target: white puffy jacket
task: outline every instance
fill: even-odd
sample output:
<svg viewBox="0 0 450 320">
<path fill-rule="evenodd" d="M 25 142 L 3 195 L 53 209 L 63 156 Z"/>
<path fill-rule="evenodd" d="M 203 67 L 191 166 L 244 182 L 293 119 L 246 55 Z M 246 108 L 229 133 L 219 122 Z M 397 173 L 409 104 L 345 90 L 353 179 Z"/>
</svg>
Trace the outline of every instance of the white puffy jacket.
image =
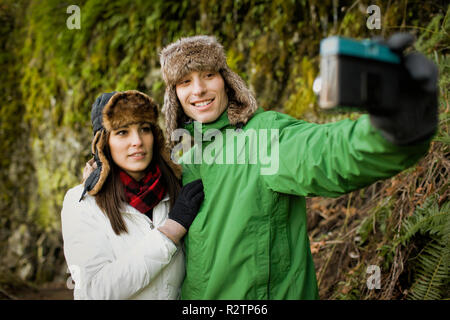
<svg viewBox="0 0 450 320">
<path fill-rule="evenodd" d="M 107 217 L 96 204 L 94 197 L 87 195 L 80 203 L 79 200 L 84 186 L 80 185 L 69 190 L 65 196 L 61 216 L 65 258 L 75 284 L 74 299 L 178 299 L 180 294 L 180 287 L 185 275 L 184 256 L 182 248 L 177 246 L 157 229 L 167 218 L 169 209 L 168 195 L 153 210 L 153 222 L 145 215 L 127 204 L 124 214 L 124 219 L 129 233 L 123 233 L 119 236 L 115 234 Z"/>
</svg>

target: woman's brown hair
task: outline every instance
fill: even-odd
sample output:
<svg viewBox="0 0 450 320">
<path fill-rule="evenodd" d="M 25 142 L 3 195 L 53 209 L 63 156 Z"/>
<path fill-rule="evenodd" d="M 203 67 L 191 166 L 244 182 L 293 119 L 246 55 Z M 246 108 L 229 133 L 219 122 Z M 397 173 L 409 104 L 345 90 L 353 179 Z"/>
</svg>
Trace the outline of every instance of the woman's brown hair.
<svg viewBox="0 0 450 320">
<path fill-rule="evenodd" d="M 104 152 L 107 159 L 110 165 L 110 171 L 108 176 L 100 191 L 95 196 L 96 203 L 109 219 L 114 232 L 119 235 L 123 232 L 128 232 L 122 213 L 126 202 L 124 187 L 119 175 L 120 169 L 113 161 L 109 147 L 109 133 L 105 134 L 106 140 Z M 173 206 L 180 190 L 180 182 L 172 170 L 164 160 L 159 152 L 160 148 L 160 144 L 164 142 L 159 139 L 159 135 L 156 131 L 154 125 L 151 124 L 152 132 L 154 136 L 153 155 L 150 166 L 157 164 L 160 168 L 162 181 L 170 197 L 169 205 L 171 210 Z"/>
</svg>

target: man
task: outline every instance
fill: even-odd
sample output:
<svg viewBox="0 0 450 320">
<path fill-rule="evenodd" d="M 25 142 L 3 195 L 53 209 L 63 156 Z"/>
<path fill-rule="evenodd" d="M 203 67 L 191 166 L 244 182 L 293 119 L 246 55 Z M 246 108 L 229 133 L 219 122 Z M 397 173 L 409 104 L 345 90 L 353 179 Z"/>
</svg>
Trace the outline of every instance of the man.
<svg viewBox="0 0 450 320">
<path fill-rule="evenodd" d="M 404 58 L 405 69 L 418 64 L 427 66 L 417 78 L 412 73 L 407 91 L 401 93 L 403 103 L 394 107 L 399 111 L 388 119 L 380 115 L 363 115 L 356 121 L 347 120 L 323 125 L 308 123 L 278 112 L 264 111 L 257 107 L 256 100 L 241 78 L 228 67 L 223 48 L 212 36 L 197 36 L 181 39 L 167 46 L 161 53 L 161 68 L 166 87 L 163 111 L 165 115 L 167 132 L 172 148 L 177 142 L 182 127 L 196 138 L 196 144 L 180 158 L 183 165 L 183 185 L 199 178 L 203 180 L 205 195 L 204 202 L 185 239 L 186 253 L 186 276 L 182 289 L 182 299 L 318 299 L 318 292 L 314 266 L 307 234 L 305 196 L 338 196 L 394 175 L 415 163 L 428 150 L 430 137 L 434 134 L 437 124 L 437 71 L 434 65 L 422 56 L 413 61 Z M 261 147 L 272 154 L 269 159 L 261 157 L 252 162 L 255 152 L 261 155 Z M 232 142 L 238 140 L 242 134 L 241 144 Z"/>
</svg>

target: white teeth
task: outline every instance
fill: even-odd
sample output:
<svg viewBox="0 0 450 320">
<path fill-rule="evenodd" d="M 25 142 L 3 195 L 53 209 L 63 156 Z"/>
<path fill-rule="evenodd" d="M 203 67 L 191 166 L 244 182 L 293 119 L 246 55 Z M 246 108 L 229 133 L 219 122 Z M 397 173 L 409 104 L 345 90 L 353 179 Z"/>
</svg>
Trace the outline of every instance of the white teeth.
<svg viewBox="0 0 450 320">
<path fill-rule="evenodd" d="M 201 107 L 207 105 L 212 102 L 213 99 L 210 100 L 198 103 L 195 103 L 194 106 L 199 107 Z"/>
</svg>

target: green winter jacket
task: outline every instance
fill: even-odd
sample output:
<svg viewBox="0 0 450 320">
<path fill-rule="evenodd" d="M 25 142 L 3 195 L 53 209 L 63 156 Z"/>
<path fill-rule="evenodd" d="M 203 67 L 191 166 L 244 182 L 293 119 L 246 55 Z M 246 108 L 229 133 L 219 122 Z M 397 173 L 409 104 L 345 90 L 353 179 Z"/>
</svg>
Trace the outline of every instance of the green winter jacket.
<svg viewBox="0 0 450 320">
<path fill-rule="evenodd" d="M 427 151 L 429 143 L 408 147 L 397 147 L 386 141 L 370 123 L 368 115 L 363 115 L 356 122 L 348 119 L 334 123 L 319 125 L 299 120 L 281 113 L 259 109 L 240 132 L 229 124 L 226 110 L 215 122 L 201 126 L 196 122 L 185 126 L 191 135 L 212 134 L 215 138 L 202 136 L 202 144 L 195 144 L 180 160 L 183 166 L 183 185 L 200 178 L 204 183 L 205 199 L 185 239 L 186 257 L 186 276 L 182 288 L 182 299 L 318 299 L 318 291 L 313 261 L 307 232 L 305 196 L 324 196 L 335 197 L 370 184 L 377 180 L 387 178 L 412 165 Z M 229 143 L 231 137 L 242 142 Z"/>
</svg>

